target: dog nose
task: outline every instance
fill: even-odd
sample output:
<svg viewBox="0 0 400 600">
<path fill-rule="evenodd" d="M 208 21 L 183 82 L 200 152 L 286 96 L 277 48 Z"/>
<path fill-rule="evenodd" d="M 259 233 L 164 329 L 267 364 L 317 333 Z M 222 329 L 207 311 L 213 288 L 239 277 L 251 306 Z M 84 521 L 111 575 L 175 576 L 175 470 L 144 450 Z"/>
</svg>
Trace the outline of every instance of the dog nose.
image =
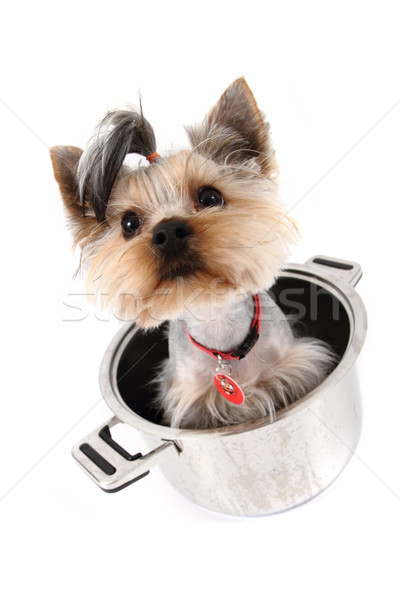
<svg viewBox="0 0 400 600">
<path fill-rule="evenodd" d="M 193 232 L 192 228 L 183 220 L 172 220 L 170 221 L 166 221 L 158 225 L 154 230 L 152 238 L 152 243 L 161 251 L 167 255 L 172 256 L 177 256 L 184 247 L 186 245 L 187 239 Z"/>
</svg>

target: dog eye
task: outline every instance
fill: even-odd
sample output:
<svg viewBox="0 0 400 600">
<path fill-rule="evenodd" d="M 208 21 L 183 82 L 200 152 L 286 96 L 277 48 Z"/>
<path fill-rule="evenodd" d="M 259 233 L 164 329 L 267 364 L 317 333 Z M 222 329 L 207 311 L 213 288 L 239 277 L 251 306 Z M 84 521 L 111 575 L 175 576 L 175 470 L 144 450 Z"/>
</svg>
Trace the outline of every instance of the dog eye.
<svg viewBox="0 0 400 600">
<path fill-rule="evenodd" d="M 199 188 L 198 195 L 198 202 L 201 206 L 206 208 L 209 207 L 222 206 L 226 203 L 221 193 L 217 190 L 213 188 L 209 187 Z"/>
<path fill-rule="evenodd" d="M 125 214 L 121 221 L 121 224 L 124 235 L 126 238 L 131 237 L 136 233 L 140 227 L 142 223 L 142 219 L 134 212 L 129 213 Z"/>
</svg>

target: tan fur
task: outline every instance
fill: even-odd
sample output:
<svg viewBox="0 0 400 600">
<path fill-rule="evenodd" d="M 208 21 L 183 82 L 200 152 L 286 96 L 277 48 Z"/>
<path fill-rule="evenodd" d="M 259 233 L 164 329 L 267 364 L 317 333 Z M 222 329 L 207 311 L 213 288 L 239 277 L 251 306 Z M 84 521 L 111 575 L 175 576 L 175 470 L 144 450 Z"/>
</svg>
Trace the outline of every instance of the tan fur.
<svg viewBox="0 0 400 600">
<path fill-rule="evenodd" d="M 265 122 L 263 116 L 249 87 L 243 78 L 236 80 L 224 93 L 219 101 L 211 110 L 201 125 L 187 128 L 191 143 L 199 152 L 206 156 L 211 156 L 215 159 L 228 156 L 230 160 L 236 163 L 240 163 L 249 158 L 257 165 L 262 174 L 271 178 L 276 175 L 277 167 L 275 160 L 275 154 L 271 144 L 269 133 L 269 124 Z"/>
<path fill-rule="evenodd" d="M 98 237 L 101 227 L 96 220 L 93 213 L 87 214 L 84 219 L 82 216 L 82 206 L 79 199 L 78 186 L 75 175 L 83 150 L 73 146 L 57 146 L 50 149 L 50 155 L 52 162 L 55 178 L 59 185 L 67 214 L 68 221 L 74 237 L 74 245 L 79 245 L 82 247 L 87 244 L 90 238 Z"/>
<path fill-rule="evenodd" d="M 288 244 L 296 239 L 296 227 L 278 200 L 276 185 L 258 174 L 229 166 L 221 168 L 210 159 L 206 160 L 197 154 L 184 151 L 129 175 L 119 183 L 112 195 L 107 212 L 107 228 L 97 240 L 89 238 L 83 245 L 82 262 L 90 265 L 88 276 L 88 291 L 102 294 L 103 305 L 112 305 L 119 317 L 134 320 L 142 327 L 155 326 L 167 318 L 177 318 L 197 295 L 197 302 L 204 303 L 212 281 L 218 280 L 221 294 L 253 293 L 271 285 L 288 252 Z M 151 242 L 152 232 L 160 221 L 173 218 L 184 218 L 194 230 L 192 248 L 200 256 L 207 257 L 204 269 L 171 287 L 170 282 L 160 282 L 157 277 L 159 261 Z M 219 189 L 226 199 L 226 209 L 197 210 L 194 201 L 195 191 L 205 184 Z M 144 220 L 141 234 L 129 241 L 124 240 L 120 226 L 121 216 L 129 210 L 138 211 Z"/>
<path fill-rule="evenodd" d="M 272 322 L 263 324 L 260 340 L 248 356 L 236 363 L 233 372 L 246 394 L 246 402 L 238 408 L 220 396 L 213 385 L 214 358 L 200 356 L 197 348 L 195 353 L 181 326 L 182 318 L 196 328 L 195 315 L 206 322 L 206 328 L 200 328 L 203 335 L 215 338 L 217 344 L 229 346 L 233 338 L 245 339 L 251 317 L 246 320 L 246 301 L 253 295 L 269 288 L 287 259 L 290 245 L 298 239 L 297 228 L 279 198 L 276 180 L 276 162 L 270 139 L 269 129 L 245 80 L 239 79 L 229 87 L 201 124 L 187 129 L 193 148 L 157 158 L 151 165 L 140 166 L 132 171 L 118 163 L 118 173 L 112 172 L 112 191 L 106 198 L 91 191 L 107 189 L 105 157 L 112 162 L 120 147 L 108 146 L 104 156 L 100 156 L 102 139 L 98 138 L 83 162 L 83 184 L 79 187 L 79 163 L 83 151 L 74 147 L 56 147 L 51 150 L 53 165 L 75 240 L 82 250 L 81 267 L 86 271 L 88 291 L 105 305 L 112 307 L 118 318 L 135 320 L 141 328 L 155 327 L 167 319 L 177 326 L 170 331 L 170 358 L 159 375 L 160 396 L 157 400 L 164 411 L 164 421 L 175 426 L 202 427 L 233 423 L 268 415 L 273 419 L 276 411 L 305 394 L 322 380 L 332 365 L 332 355 L 325 345 L 315 340 L 296 340 L 282 313 L 267 295 L 263 294 L 264 307 L 273 317 Z M 177 220 L 190 228 L 190 233 L 179 253 L 164 254 L 154 241 L 153 234 L 160 225 Z M 224 204 L 206 208 L 198 202 L 201 188 L 214 188 L 223 198 Z M 134 212 L 141 227 L 129 238 L 121 227 L 125 216 Z M 239 308 L 240 322 L 227 317 L 226 307 Z M 90 189 L 91 164 L 96 174 L 96 185 Z M 105 136 L 105 144 L 120 142 L 118 136 Z M 79 189 L 84 189 L 85 199 L 79 197 Z M 216 325 L 210 316 L 215 313 Z"/>
</svg>

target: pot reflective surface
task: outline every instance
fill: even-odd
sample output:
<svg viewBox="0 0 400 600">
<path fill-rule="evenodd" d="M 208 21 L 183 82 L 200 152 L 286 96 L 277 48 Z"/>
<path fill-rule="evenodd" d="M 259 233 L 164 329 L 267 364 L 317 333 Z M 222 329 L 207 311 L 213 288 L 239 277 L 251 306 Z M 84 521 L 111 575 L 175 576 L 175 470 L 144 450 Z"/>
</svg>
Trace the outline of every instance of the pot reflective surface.
<svg viewBox="0 0 400 600">
<path fill-rule="evenodd" d="M 367 327 L 365 308 L 354 287 L 362 275 L 359 265 L 346 261 L 319 256 L 312 258 L 303 265 L 288 265 L 270 292 L 287 316 L 294 319 L 300 334 L 318 337 L 331 345 L 340 359 L 334 370 L 315 390 L 278 413 L 275 423 L 263 418 L 237 425 L 210 430 L 175 429 L 161 425 L 151 403 L 154 393 L 150 384 L 162 360 L 168 356 L 168 344 L 165 334 L 166 325 L 153 332 L 138 332 L 131 323 L 120 330 L 105 353 L 100 372 L 100 383 L 103 397 L 115 416 L 74 446 L 73 456 L 95 482 L 105 491 L 117 491 L 148 474 L 153 466 L 159 465 L 172 485 L 193 502 L 213 510 L 234 515 L 262 515 L 282 511 L 301 504 L 319 494 L 340 474 L 355 450 L 361 430 L 361 401 L 355 363 L 364 341 Z M 131 455 L 112 438 L 112 428 L 121 421 L 142 432 L 150 449 L 147 455 Z"/>
</svg>

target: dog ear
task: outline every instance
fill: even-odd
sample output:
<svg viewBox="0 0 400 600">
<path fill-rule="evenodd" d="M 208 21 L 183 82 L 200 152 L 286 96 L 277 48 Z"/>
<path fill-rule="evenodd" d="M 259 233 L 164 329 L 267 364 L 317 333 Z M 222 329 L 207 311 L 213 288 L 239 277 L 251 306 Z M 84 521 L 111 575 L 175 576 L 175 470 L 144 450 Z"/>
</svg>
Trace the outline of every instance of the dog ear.
<svg viewBox="0 0 400 600">
<path fill-rule="evenodd" d="M 239 164 L 253 159 L 264 174 L 269 175 L 275 170 L 274 155 L 269 133 L 269 125 L 265 120 L 245 79 L 240 77 L 228 87 L 217 103 L 211 110 L 202 124 L 187 129 L 190 140 L 195 150 L 200 153 L 212 158 L 217 162 L 232 164 Z"/>
<path fill-rule="evenodd" d="M 74 236 L 74 240 L 75 244 L 79 244 L 92 233 L 94 229 L 98 224 L 94 214 L 85 212 L 82 203 L 79 193 L 79 189 L 77 175 L 78 164 L 83 151 L 79 148 L 72 146 L 55 146 L 50 149 L 50 155 L 53 167 L 55 178 L 59 186 L 71 229 Z"/>
</svg>

